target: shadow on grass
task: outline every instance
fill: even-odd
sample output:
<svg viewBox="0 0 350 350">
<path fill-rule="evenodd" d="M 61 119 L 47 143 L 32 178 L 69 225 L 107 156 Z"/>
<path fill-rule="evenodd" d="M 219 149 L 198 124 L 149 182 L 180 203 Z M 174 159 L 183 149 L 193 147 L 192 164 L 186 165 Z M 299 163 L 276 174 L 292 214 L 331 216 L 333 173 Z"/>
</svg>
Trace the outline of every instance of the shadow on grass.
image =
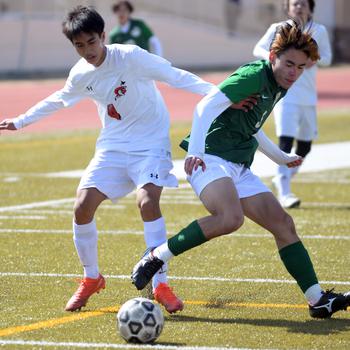
<svg viewBox="0 0 350 350">
<path fill-rule="evenodd" d="M 322 320 L 315 320 L 313 319 L 305 321 L 297 321 L 281 319 L 258 319 L 236 318 L 214 318 L 198 317 L 182 315 L 174 315 L 176 316 L 166 317 L 167 322 L 209 322 L 215 324 L 215 323 L 222 324 L 231 324 L 233 325 L 237 324 L 250 325 L 258 327 L 264 327 L 285 328 L 288 332 L 304 334 L 323 335 L 335 334 L 350 331 L 350 319 L 338 318 Z"/>
</svg>

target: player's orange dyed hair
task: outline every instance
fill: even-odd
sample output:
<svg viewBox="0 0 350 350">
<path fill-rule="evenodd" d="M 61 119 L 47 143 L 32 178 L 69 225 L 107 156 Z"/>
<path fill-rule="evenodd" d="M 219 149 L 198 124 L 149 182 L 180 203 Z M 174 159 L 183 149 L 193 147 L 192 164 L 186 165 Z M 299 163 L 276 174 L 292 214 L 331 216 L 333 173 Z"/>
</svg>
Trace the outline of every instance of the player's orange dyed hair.
<svg viewBox="0 0 350 350">
<path fill-rule="evenodd" d="M 302 27 L 296 20 L 288 20 L 277 27 L 275 35 L 273 40 L 270 46 L 270 51 L 272 51 L 278 56 L 279 56 L 288 50 L 292 48 L 303 51 L 312 61 L 317 61 L 320 57 L 317 43 L 308 32 L 303 32 Z"/>
</svg>

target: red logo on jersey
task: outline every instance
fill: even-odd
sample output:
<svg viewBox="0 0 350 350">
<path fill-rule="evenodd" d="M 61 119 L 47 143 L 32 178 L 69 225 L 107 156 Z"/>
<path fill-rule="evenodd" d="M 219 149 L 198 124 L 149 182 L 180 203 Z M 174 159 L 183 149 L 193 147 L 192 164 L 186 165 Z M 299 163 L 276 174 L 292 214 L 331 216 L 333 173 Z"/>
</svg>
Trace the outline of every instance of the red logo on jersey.
<svg viewBox="0 0 350 350">
<path fill-rule="evenodd" d="M 126 94 L 127 90 L 127 86 L 125 84 L 126 82 L 125 81 L 121 81 L 121 85 L 117 87 L 114 91 L 115 95 L 115 100 L 116 100 L 120 97 L 124 96 Z"/>
<path fill-rule="evenodd" d="M 121 120 L 121 115 L 118 113 L 113 104 L 109 104 L 107 107 L 108 115 L 112 118 L 119 120 Z"/>
</svg>

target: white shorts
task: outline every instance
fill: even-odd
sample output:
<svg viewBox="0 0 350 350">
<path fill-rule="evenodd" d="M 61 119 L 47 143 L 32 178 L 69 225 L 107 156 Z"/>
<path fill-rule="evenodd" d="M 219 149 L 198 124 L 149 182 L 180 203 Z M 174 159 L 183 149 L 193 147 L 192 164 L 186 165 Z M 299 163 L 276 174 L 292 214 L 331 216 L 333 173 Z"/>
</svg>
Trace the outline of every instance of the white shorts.
<svg viewBox="0 0 350 350">
<path fill-rule="evenodd" d="M 120 198 L 125 196 L 136 188 L 139 188 L 146 184 L 151 183 L 161 187 L 178 187 L 178 182 L 176 178 L 170 171 L 173 167 L 170 152 L 161 150 L 134 154 L 114 151 L 108 151 L 96 153 L 94 157 L 90 162 L 81 179 L 78 189 L 91 188 L 96 188 L 114 202 Z"/>
<path fill-rule="evenodd" d="M 218 179 L 226 177 L 231 178 L 240 198 L 244 198 L 256 195 L 257 194 L 265 192 L 271 192 L 269 188 L 261 181 L 259 177 L 253 174 L 250 169 L 246 168 L 241 164 L 230 162 L 217 156 L 205 154 L 204 157 L 204 161 L 206 165 L 206 169 L 203 173 L 201 166 L 189 176 L 187 178 L 198 197 L 199 197 L 203 189 L 210 183 Z"/>
<path fill-rule="evenodd" d="M 289 136 L 301 141 L 311 141 L 317 138 L 318 134 L 316 106 L 307 106 L 299 105 L 291 103 L 285 103 L 281 101 L 274 106 L 274 114 L 276 130 L 277 137 L 284 136 Z"/>
</svg>

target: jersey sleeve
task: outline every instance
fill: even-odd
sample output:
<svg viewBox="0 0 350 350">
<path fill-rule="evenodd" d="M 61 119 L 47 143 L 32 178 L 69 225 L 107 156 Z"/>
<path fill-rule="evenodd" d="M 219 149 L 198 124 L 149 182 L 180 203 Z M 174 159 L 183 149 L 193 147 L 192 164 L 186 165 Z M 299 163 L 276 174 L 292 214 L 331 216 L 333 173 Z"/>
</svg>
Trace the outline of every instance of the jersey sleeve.
<svg viewBox="0 0 350 350">
<path fill-rule="evenodd" d="M 188 156 L 195 156 L 203 159 L 205 150 L 205 141 L 207 133 L 213 121 L 224 111 L 232 105 L 231 101 L 216 87 L 214 87 L 209 94 L 204 97 L 197 105 L 195 109 L 193 119 L 191 132 L 188 149 Z"/>
<path fill-rule="evenodd" d="M 36 122 L 40 120 L 65 107 L 68 107 L 73 105 L 79 101 L 84 97 L 77 86 L 72 82 L 72 79 L 68 78 L 65 85 L 63 89 L 57 91 L 32 107 L 25 113 L 21 115 L 14 119 L 14 124 L 17 129 L 19 129 Z"/>
<path fill-rule="evenodd" d="M 324 25 L 320 25 L 319 28 L 318 33 L 318 37 L 316 40 L 317 43 L 319 48 L 320 60 L 317 62 L 319 66 L 328 66 L 331 64 L 332 58 L 332 52 L 329 38 L 327 30 Z"/>
<path fill-rule="evenodd" d="M 291 153 L 288 154 L 280 149 L 275 143 L 273 143 L 263 131 L 261 128 L 257 133 L 252 136 L 257 140 L 259 145 L 258 149 L 269 158 L 277 164 L 281 165 L 285 165 L 300 158 L 298 155 Z"/>
<path fill-rule="evenodd" d="M 272 24 L 258 42 L 255 46 L 253 51 L 253 55 L 258 58 L 267 60 L 269 58 L 270 46 L 275 34 L 277 26 L 277 24 Z"/>
<path fill-rule="evenodd" d="M 176 88 L 183 89 L 193 93 L 204 95 L 208 93 L 214 86 L 214 85 L 203 80 L 194 74 L 177 68 L 173 67 L 170 62 L 163 58 L 148 52 L 135 46 L 130 58 L 131 69 L 143 78 L 164 82 Z"/>
<path fill-rule="evenodd" d="M 158 37 L 154 36 L 152 36 L 149 40 L 150 52 L 154 54 L 162 57 L 163 55 L 163 51 L 161 43 Z"/>
<path fill-rule="evenodd" d="M 218 86 L 222 93 L 223 93 L 234 103 L 238 103 L 243 100 L 250 96 L 259 92 L 261 87 L 261 78 L 257 71 L 251 70 L 246 67 L 242 67 L 235 72 Z"/>
<path fill-rule="evenodd" d="M 67 80 L 63 89 L 59 90 L 57 93 L 57 99 L 61 101 L 63 103 L 64 107 L 68 107 L 72 106 L 84 98 L 83 88 L 81 82 L 79 81 L 79 77 L 72 76 L 70 75 Z"/>
</svg>

